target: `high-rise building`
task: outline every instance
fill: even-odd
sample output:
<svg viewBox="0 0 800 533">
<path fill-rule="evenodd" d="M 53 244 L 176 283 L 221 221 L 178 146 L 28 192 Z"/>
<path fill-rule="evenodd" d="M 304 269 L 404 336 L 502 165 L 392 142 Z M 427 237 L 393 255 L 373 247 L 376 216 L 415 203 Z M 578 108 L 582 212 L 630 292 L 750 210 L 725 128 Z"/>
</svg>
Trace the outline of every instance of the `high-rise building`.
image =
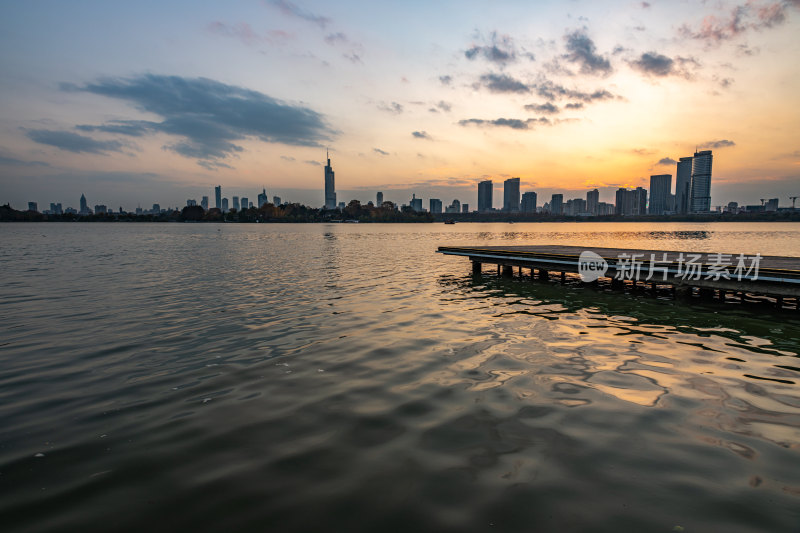
<svg viewBox="0 0 800 533">
<path fill-rule="evenodd" d="M 245 210 L 249 209 L 250 205 L 249 200 L 247 197 L 243 197 L 240 199 L 241 209 Z"/>
<path fill-rule="evenodd" d="M 38 212 L 38 203 L 36 202 L 28 202 L 28 211 Z"/>
<path fill-rule="evenodd" d="M 410 204 L 411 209 L 415 211 L 416 212 L 422 212 L 422 199 L 420 198 L 416 198 L 415 194 L 413 194 L 412 197 Z"/>
<path fill-rule="evenodd" d="M 219 185 L 215 187 L 215 206 L 217 209 L 221 209 L 222 207 L 221 185 Z"/>
<path fill-rule="evenodd" d="M 208 209 L 209 200 L 208 196 L 203 196 L 201 202 L 201 206 L 206 212 Z"/>
<path fill-rule="evenodd" d="M 779 210 L 778 209 L 779 199 L 777 198 L 773 198 L 775 199 L 770 199 L 766 201 L 765 207 L 765 211 L 771 212 Z"/>
<path fill-rule="evenodd" d="M 439 199 L 430 198 L 429 204 L 430 210 L 429 208 L 430 213 L 435 214 L 441 214 L 442 212 L 442 201 Z"/>
<path fill-rule="evenodd" d="M 559 215 L 563 214 L 563 194 L 553 194 L 551 199 L 550 206 L 550 210 L 551 214 L 555 215 Z"/>
<path fill-rule="evenodd" d="M 537 192 L 526 192 L 522 194 L 521 201 L 521 212 L 526 213 L 536 213 L 537 203 Z"/>
<path fill-rule="evenodd" d="M 197 206 L 197 204 L 196 200 L 192 199 L 187 199 L 186 204 L 187 207 Z"/>
<path fill-rule="evenodd" d="M 692 169 L 692 157 L 681 157 L 677 164 L 676 177 L 675 202 L 674 211 L 679 214 L 687 214 L 690 210 L 691 179 Z"/>
<path fill-rule="evenodd" d="M 586 210 L 589 214 L 594 215 L 598 215 L 599 195 L 599 189 L 595 189 L 587 191 L 586 200 Z"/>
<path fill-rule="evenodd" d="M 221 209 L 223 213 L 225 213 L 229 211 L 229 203 L 228 198 L 222 198 L 221 203 Z"/>
<path fill-rule="evenodd" d="M 326 150 L 327 165 L 325 167 L 324 181 L 325 195 L 325 209 L 336 209 L 336 200 L 335 183 L 334 172 L 331 165 L 329 156 Z"/>
<path fill-rule="evenodd" d="M 280 197 L 277 196 L 273 196 L 273 205 L 277 206 L 281 205 L 282 201 Z"/>
<path fill-rule="evenodd" d="M 108 212 L 107 206 L 103 204 L 99 204 L 94 206 L 94 210 L 95 214 L 107 214 Z"/>
<path fill-rule="evenodd" d="M 240 210 L 239 197 L 237 196 L 233 196 L 232 199 L 232 208 L 238 211 Z"/>
<path fill-rule="evenodd" d="M 63 214 L 63 210 L 62 205 L 61 203 L 50 203 L 50 210 L 52 214 Z"/>
<path fill-rule="evenodd" d="M 450 206 L 449 206 L 445 208 L 445 213 L 450 214 L 457 214 L 461 212 L 461 207 L 462 205 L 458 199 L 454 199 Z M 464 205 L 468 207 L 468 204 L 464 204 Z"/>
<path fill-rule="evenodd" d="M 461 205 L 462 213 L 466 214 L 469 213 L 469 204 L 467 203 L 465 203 Z"/>
<path fill-rule="evenodd" d="M 478 183 L 478 212 L 486 212 L 492 210 L 493 202 L 493 184 L 491 180 L 486 180 Z"/>
<path fill-rule="evenodd" d="M 376 202 L 377 207 L 381 207 L 383 203 L 383 193 L 381 192 L 377 192 L 376 199 L 377 204 Z"/>
<path fill-rule="evenodd" d="M 647 190 L 638 186 L 635 190 L 630 190 L 623 188 L 616 190 L 616 197 L 615 214 L 622 215 L 642 215 L 646 214 L 647 198 Z"/>
<path fill-rule="evenodd" d="M 257 197 L 258 206 L 256 207 L 260 208 L 267 204 L 268 204 L 268 200 L 266 192 L 264 187 L 262 187 L 262 193 L 259 193 Z"/>
<path fill-rule="evenodd" d="M 670 195 L 671 188 L 672 176 L 669 174 L 653 175 L 650 178 L 650 195 L 649 214 L 654 215 L 661 215 L 668 211 L 673 211 L 670 200 L 671 194 Z"/>
<path fill-rule="evenodd" d="M 161 211 L 160 204 L 155 203 L 152 207 L 151 213 L 157 215 L 161 213 Z"/>
<path fill-rule="evenodd" d="M 87 204 L 87 201 L 84 194 L 82 194 L 80 200 L 80 207 L 79 214 L 83 215 L 87 215 L 90 214 L 90 211 Z"/>
<path fill-rule="evenodd" d="M 712 151 L 706 149 L 705 151 L 695 152 L 692 161 L 691 189 L 690 198 L 690 209 L 692 213 L 707 212 L 711 210 L 711 196 L 710 191 L 711 185 L 712 163 Z"/>
<path fill-rule="evenodd" d="M 510 178 L 504 181 L 504 196 L 503 211 L 510 212 L 515 212 L 519 211 L 520 205 L 520 177 Z"/>
</svg>

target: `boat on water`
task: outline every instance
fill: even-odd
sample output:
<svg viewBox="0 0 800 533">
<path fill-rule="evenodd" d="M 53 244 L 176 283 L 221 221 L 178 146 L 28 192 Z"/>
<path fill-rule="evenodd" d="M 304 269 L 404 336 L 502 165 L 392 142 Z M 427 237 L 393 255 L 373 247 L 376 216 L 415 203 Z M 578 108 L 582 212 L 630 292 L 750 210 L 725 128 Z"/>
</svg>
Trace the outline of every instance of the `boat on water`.
<svg viewBox="0 0 800 533">
<path fill-rule="evenodd" d="M 444 224 L 454 224 L 456 223 L 455 220 L 449 219 L 444 221 Z"/>
</svg>

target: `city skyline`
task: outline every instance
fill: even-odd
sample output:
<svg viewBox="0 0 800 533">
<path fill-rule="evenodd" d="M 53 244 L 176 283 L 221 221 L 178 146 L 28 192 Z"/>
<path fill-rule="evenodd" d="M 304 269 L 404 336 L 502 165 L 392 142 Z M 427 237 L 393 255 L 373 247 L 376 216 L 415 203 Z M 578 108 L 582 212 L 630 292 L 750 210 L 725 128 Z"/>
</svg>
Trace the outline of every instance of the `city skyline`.
<svg viewBox="0 0 800 533">
<path fill-rule="evenodd" d="M 597 188 L 602 202 L 613 202 L 618 187 L 649 187 L 650 176 L 671 173 L 675 184 L 684 183 L 673 169 L 683 155 L 713 149 L 712 206 L 796 195 L 800 179 L 800 77 L 797 64 L 800 5 L 795 1 L 720 1 L 713 5 L 684 2 L 593 2 L 505 4 L 490 10 L 481 3 L 392 6 L 274 0 L 236 5 L 172 3 L 159 7 L 86 2 L 72 7 L 55 2 L 7 4 L 2 9 L 0 43 L 9 53 L 0 58 L 0 204 L 66 202 L 82 190 L 108 205 L 178 205 L 217 185 L 250 197 L 266 183 L 271 193 L 309 206 L 321 206 L 318 177 L 326 162 L 320 154 L 328 145 L 337 165 L 339 197 L 369 202 L 378 190 L 398 204 L 413 196 L 478 205 L 477 183 L 492 179 L 498 200 L 504 180 L 520 177 L 520 191 L 537 190 L 540 203 L 557 193 L 569 198 Z"/>
</svg>

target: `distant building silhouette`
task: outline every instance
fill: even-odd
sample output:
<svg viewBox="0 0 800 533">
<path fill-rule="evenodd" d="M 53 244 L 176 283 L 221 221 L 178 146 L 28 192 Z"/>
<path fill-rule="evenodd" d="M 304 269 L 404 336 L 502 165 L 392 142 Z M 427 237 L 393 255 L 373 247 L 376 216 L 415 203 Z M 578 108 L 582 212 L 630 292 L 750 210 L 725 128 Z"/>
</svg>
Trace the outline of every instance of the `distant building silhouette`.
<svg viewBox="0 0 800 533">
<path fill-rule="evenodd" d="M 264 187 L 262 187 L 262 192 L 258 194 L 257 198 L 258 206 L 256 207 L 260 208 L 269 203 L 268 200 L 266 192 Z"/>
<path fill-rule="evenodd" d="M 491 180 L 486 180 L 478 183 L 478 212 L 492 211 L 493 201 L 493 184 Z"/>
<path fill-rule="evenodd" d="M 223 213 L 225 213 L 229 211 L 229 203 L 228 198 L 222 198 L 221 205 L 221 209 Z"/>
<path fill-rule="evenodd" d="M 88 209 L 87 201 L 84 194 L 82 194 L 80 200 L 80 205 L 79 214 L 82 215 L 86 215 L 91 214 L 91 212 L 89 208 Z"/>
<path fill-rule="evenodd" d="M 469 204 L 467 203 L 461 205 L 462 213 L 467 214 L 465 213 L 469 213 Z M 457 201 L 456 199 L 454 202 Z"/>
<path fill-rule="evenodd" d="M 233 196 L 232 199 L 232 208 L 238 211 L 240 210 L 239 196 Z"/>
<path fill-rule="evenodd" d="M 222 201 L 221 186 L 219 185 L 215 187 L 215 206 L 218 210 L 222 208 Z"/>
<path fill-rule="evenodd" d="M 38 212 L 38 203 L 36 202 L 28 202 L 28 211 Z"/>
<path fill-rule="evenodd" d="M 442 214 L 442 200 L 438 199 L 431 198 L 429 201 L 430 213 L 435 214 Z"/>
<path fill-rule="evenodd" d="M 381 192 L 377 192 L 376 197 L 377 207 L 378 207 L 382 206 L 384 199 L 383 193 Z"/>
<path fill-rule="evenodd" d="M 504 181 L 504 196 L 503 211 L 508 212 L 515 212 L 519 211 L 520 203 L 520 177 L 510 178 Z"/>
<path fill-rule="evenodd" d="M 242 210 L 246 210 L 250 208 L 249 199 L 246 197 L 242 197 L 240 200 L 241 208 Z"/>
<path fill-rule="evenodd" d="M 690 209 L 691 182 L 692 164 L 692 157 L 681 157 L 677 165 L 676 178 L 675 201 L 674 209 L 677 214 L 685 214 L 689 213 Z"/>
<path fill-rule="evenodd" d="M 712 151 L 707 150 L 694 153 L 692 161 L 691 194 L 691 212 L 695 213 L 708 212 L 711 210 L 711 197 L 710 193 L 712 168 Z"/>
<path fill-rule="evenodd" d="M 205 210 L 203 211 L 208 211 L 209 205 L 209 197 L 207 196 L 203 196 L 201 202 L 201 207 Z"/>
<path fill-rule="evenodd" d="M 522 194 L 521 201 L 521 212 L 526 213 L 536 213 L 537 203 L 537 192 L 526 192 Z"/>
<path fill-rule="evenodd" d="M 551 198 L 550 207 L 550 213 L 554 215 L 559 215 L 563 214 L 563 194 L 553 194 Z"/>
<path fill-rule="evenodd" d="M 277 206 L 282 204 L 282 202 L 281 198 L 277 196 L 273 196 L 273 205 Z"/>
<path fill-rule="evenodd" d="M 445 208 L 445 214 L 456 214 L 461 213 L 462 205 L 458 199 L 454 199 L 450 206 Z M 464 204 L 464 205 L 468 207 L 468 204 Z"/>
<path fill-rule="evenodd" d="M 335 209 L 337 204 L 336 203 L 335 180 L 333 171 L 328 153 L 326 151 L 327 164 L 325 167 L 324 179 L 325 197 L 325 209 Z"/>
<path fill-rule="evenodd" d="M 652 175 L 650 178 L 650 193 L 649 214 L 657 215 L 661 215 L 668 211 L 672 211 L 672 206 L 670 205 L 672 176 L 669 174 L 663 174 L 661 175 Z"/>
<path fill-rule="evenodd" d="M 623 188 L 619 188 L 616 192 L 615 214 L 620 215 L 642 215 L 646 214 L 647 198 L 647 190 L 641 187 L 637 187 L 634 191 Z"/>
<path fill-rule="evenodd" d="M 594 215 L 598 215 L 599 197 L 599 190 L 595 188 L 594 190 L 587 191 L 586 200 L 586 210 L 589 214 Z"/>
<path fill-rule="evenodd" d="M 765 211 L 770 212 L 774 211 L 778 211 L 779 198 L 774 198 L 774 199 L 770 199 L 766 201 L 765 207 Z"/>
<path fill-rule="evenodd" d="M 416 198 L 415 194 L 413 194 L 412 197 L 410 204 L 411 209 L 415 211 L 416 212 L 422 212 L 423 208 L 422 207 L 422 199 L 420 198 Z"/>
</svg>

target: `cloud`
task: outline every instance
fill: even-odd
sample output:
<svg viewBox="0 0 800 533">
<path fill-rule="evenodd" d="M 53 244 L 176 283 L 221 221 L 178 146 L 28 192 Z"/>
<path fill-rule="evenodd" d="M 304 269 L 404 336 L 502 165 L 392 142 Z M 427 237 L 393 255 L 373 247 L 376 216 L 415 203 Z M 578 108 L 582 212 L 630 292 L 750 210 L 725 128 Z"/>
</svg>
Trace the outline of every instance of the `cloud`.
<svg viewBox="0 0 800 533">
<path fill-rule="evenodd" d="M 531 118 L 526 120 L 518 119 L 499 118 L 492 120 L 477 119 L 475 118 L 460 120 L 458 125 L 465 126 L 473 124 L 479 126 L 494 126 L 507 127 L 518 130 L 527 130 L 531 129 L 536 125 L 542 124 L 547 125 L 551 124 L 547 118 L 541 117 L 539 118 Z"/>
<path fill-rule="evenodd" d="M 528 104 L 524 106 L 524 109 L 528 111 L 535 112 L 543 114 L 556 114 L 560 112 L 559 108 L 555 105 L 549 102 L 543 104 Z"/>
<path fill-rule="evenodd" d="M 545 80 L 529 86 L 533 91 L 540 96 L 550 101 L 566 98 L 577 100 L 584 103 L 590 103 L 596 101 L 610 100 L 616 98 L 613 94 L 604 89 L 599 89 L 592 92 L 585 92 L 572 89 L 568 89 L 562 85 L 558 85 L 549 80 Z"/>
<path fill-rule="evenodd" d="M 324 37 L 324 41 L 328 44 L 333 46 L 339 44 L 346 44 L 350 42 L 347 37 L 343 32 L 339 32 L 329 34 Z"/>
<path fill-rule="evenodd" d="M 26 161 L 10 157 L 0 155 L 0 165 L 15 166 L 35 167 L 39 166 L 43 166 L 47 167 L 51 166 L 50 164 L 42 161 Z"/>
<path fill-rule="evenodd" d="M 304 163 L 314 166 L 321 166 L 323 165 L 319 162 L 314 160 L 305 160 Z"/>
<path fill-rule="evenodd" d="M 66 131 L 42 130 L 30 130 L 25 133 L 32 140 L 38 143 L 56 147 L 62 150 L 77 153 L 86 153 L 106 155 L 110 152 L 121 152 L 126 145 L 118 140 L 99 141 L 89 137 Z"/>
<path fill-rule="evenodd" d="M 136 121 L 116 121 L 100 126 L 80 126 L 86 131 L 93 128 L 99 131 L 110 131 L 139 137 L 145 132 L 173 135 L 182 139 L 165 147 L 184 156 L 198 159 L 212 165 L 243 150 L 233 142 L 253 137 L 264 142 L 291 145 L 319 147 L 322 140 L 328 140 L 336 133 L 328 127 L 322 115 L 308 108 L 283 102 L 259 92 L 203 78 L 189 78 L 148 74 L 130 78 L 107 78 L 82 86 L 62 84 L 62 90 L 86 92 L 128 102 L 140 110 L 163 117 L 161 122 Z"/>
<path fill-rule="evenodd" d="M 512 38 L 507 35 L 498 35 L 496 31 L 491 33 L 488 41 L 479 36 L 479 38 L 485 42 L 485 44 L 473 44 L 472 47 L 465 51 L 465 57 L 470 60 L 474 60 L 481 57 L 487 61 L 501 65 L 516 61 L 521 54 L 533 61 L 534 55 L 526 52 L 518 52 L 517 48 Z"/>
<path fill-rule="evenodd" d="M 236 38 L 246 45 L 252 46 L 266 40 L 252 29 L 250 25 L 243 22 L 233 25 L 229 25 L 220 21 L 211 22 L 207 27 L 208 31 L 214 34 Z"/>
<path fill-rule="evenodd" d="M 439 78 L 440 82 L 444 85 L 449 85 L 451 84 L 453 79 L 452 76 L 448 75 L 441 75 L 443 76 L 439 76 Z"/>
<path fill-rule="evenodd" d="M 431 140 L 431 138 L 429 134 L 425 131 L 412 131 L 412 136 L 419 139 L 424 139 Z"/>
<path fill-rule="evenodd" d="M 580 72 L 584 74 L 601 75 L 607 75 L 613 70 L 609 60 L 595 53 L 596 48 L 594 42 L 581 30 L 577 30 L 564 36 L 568 53 L 564 56 L 567 60 L 580 66 Z"/>
<path fill-rule="evenodd" d="M 268 0 L 268 3 L 278 8 L 284 15 L 302 19 L 317 25 L 324 29 L 331 21 L 329 18 L 315 14 L 298 6 L 287 0 Z"/>
<path fill-rule="evenodd" d="M 373 148 L 373 150 L 374 152 L 384 156 L 390 155 L 389 152 L 384 151 L 378 148 Z"/>
<path fill-rule="evenodd" d="M 657 165 L 665 166 L 669 166 L 677 164 L 677 161 L 669 157 L 664 157 L 658 161 Z"/>
<path fill-rule="evenodd" d="M 699 145 L 699 148 L 704 149 L 718 149 L 722 148 L 735 146 L 735 142 L 730 140 L 724 140 L 710 141 Z"/>
<path fill-rule="evenodd" d="M 97 131 L 107 133 L 121 134 L 131 136 L 140 137 L 145 135 L 155 127 L 157 127 L 157 123 L 147 121 L 127 120 L 114 120 L 102 125 L 76 125 L 75 128 L 82 131 L 91 132 Z"/>
<path fill-rule="evenodd" d="M 294 157 L 290 156 L 281 155 L 280 158 L 286 161 L 293 162 L 297 160 Z"/>
<path fill-rule="evenodd" d="M 774 1 L 763 4 L 753 0 L 749 0 L 745 3 L 737 5 L 731 8 L 727 14 L 721 17 L 714 15 L 705 16 L 697 28 L 691 28 L 687 23 L 680 27 L 678 32 L 681 36 L 703 41 L 712 46 L 737 37 L 744 34 L 750 30 L 760 30 L 772 28 L 785 22 L 787 16 L 786 9 L 791 5 L 798 7 L 798 0 L 780 1 Z"/>
<path fill-rule="evenodd" d="M 382 102 L 377 105 L 377 109 L 394 114 L 400 114 L 404 112 L 404 107 L 400 104 L 396 102 L 387 103 Z"/>
<path fill-rule="evenodd" d="M 585 104 L 581 102 L 577 102 L 577 103 L 574 102 L 570 102 L 565 105 L 566 110 L 567 109 L 583 109 L 585 106 Z"/>
<path fill-rule="evenodd" d="M 693 58 L 687 58 L 679 57 L 673 59 L 653 51 L 642 53 L 640 57 L 634 60 L 628 62 L 631 67 L 646 75 L 650 76 L 663 77 L 672 75 L 676 75 L 691 79 L 693 75 L 689 69 L 695 69 L 699 67 L 699 62 Z"/>
<path fill-rule="evenodd" d="M 497 93 L 526 93 L 530 92 L 530 88 L 522 82 L 504 74 L 489 73 L 481 76 L 480 79 L 481 83 L 492 92 Z"/>
<path fill-rule="evenodd" d="M 452 108 L 451 104 L 447 102 L 443 101 L 439 101 L 436 105 L 437 108 L 445 112 L 450 112 Z"/>
</svg>

